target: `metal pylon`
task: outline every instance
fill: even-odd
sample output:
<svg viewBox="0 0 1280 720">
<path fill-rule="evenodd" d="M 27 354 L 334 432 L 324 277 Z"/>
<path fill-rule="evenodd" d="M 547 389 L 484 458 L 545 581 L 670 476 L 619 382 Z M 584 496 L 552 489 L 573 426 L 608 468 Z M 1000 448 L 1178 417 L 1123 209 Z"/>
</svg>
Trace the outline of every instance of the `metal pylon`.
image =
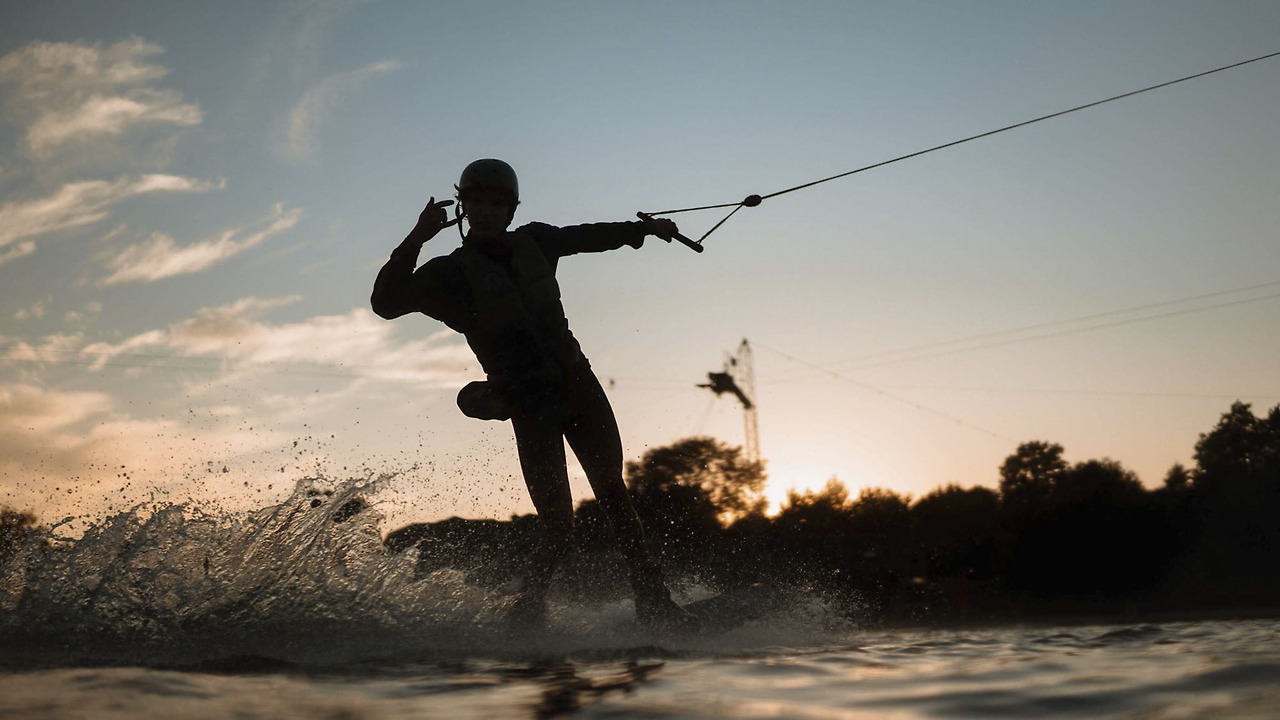
<svg viewBox="0 0 1280 720">
<path fill-rule="evenodd" d="M 760 453 L 752 351 L 748 341 L 744 338 L 738 347 L 737 354 L 728 356 L 724 368 L 721 372 L 708 372 L 708 383 L 697 385 L 711 390 L 718 395 L 727 393 L 735 396 L 741 402 L 744 412 L 744 421 L 746 454 L 749 461 L 756 462 L 760 460 Z"/>
</svg>

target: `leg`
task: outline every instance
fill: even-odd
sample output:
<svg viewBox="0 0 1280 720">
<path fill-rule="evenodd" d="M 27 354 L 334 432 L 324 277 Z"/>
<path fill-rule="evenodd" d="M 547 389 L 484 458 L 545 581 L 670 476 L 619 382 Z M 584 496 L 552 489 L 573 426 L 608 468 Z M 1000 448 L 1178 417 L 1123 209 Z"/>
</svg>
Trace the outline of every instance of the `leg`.
<svg viewBox="0 0 1280 720">
<path fill-rule="evenodd" d="M 525 568 L 523 594 L 529 607 L 540 615 L 552 577 L 561 560 L 571 546 L 573 535 L 573 507 L 567 472 L 563 438 L 560 429 L 527 417 L 514 417 L 512 420 L 522 472 L 532 501 L 538 513 L 543 532 L 540 543 L 528 559 Z"/>
<path fill-rule="evenodd" d="M 572 416 L 565 429 L 565 436 L 584 469 L 597 500 L 605 511 L 628 566 L 638 614 L 642 622 L 689 626 L 691 618 L 673 603 L 658 564 L 645 545 L 643 528 L 628 495 L 623 477 L 623 455 L 619 431 L 611 406 L 598 381 L 588 368 L 571 379 L 568 391 Z"/>
</svg>

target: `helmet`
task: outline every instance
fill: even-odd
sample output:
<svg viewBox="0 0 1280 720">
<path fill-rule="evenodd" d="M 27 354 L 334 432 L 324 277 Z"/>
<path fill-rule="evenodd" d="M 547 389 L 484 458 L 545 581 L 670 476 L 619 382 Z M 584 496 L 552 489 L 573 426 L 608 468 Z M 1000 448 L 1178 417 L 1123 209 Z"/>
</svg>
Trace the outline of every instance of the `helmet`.
<svg viewBox="0 0 1280 720">
<path fill-rule="evenodd" d="M 457 187 L 460 196 L 465 194 L 469 191 L 482 189 L 506 191 L 511 194 L 513 202 L 518 203 L 519 199 L 518 181 L 515 172 L 510 165 L 503 161 L 496 159 L 480 159 L 469 164 L 463 171 Z"/>
</svg>

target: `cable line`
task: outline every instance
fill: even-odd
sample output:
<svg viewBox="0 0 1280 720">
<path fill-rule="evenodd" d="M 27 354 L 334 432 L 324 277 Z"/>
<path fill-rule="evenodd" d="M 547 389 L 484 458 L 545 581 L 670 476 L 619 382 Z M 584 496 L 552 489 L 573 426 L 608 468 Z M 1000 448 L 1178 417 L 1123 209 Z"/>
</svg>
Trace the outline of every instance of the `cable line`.
<svg viewBox="0 0 1280 720">
<path fill-rule="evenodd" d="M 709 230 L 695 243 L 700 247 L 703 240 L 722 225 L 734 214 L 743 207 L 755 207 L 765 200 L 923 155 L 1083 110 L 1191 80 L 1280 56 L 1280 51 L 1264 55 L 1146 87 L 1037 117 L 872 164 L 763 195 L 751 194 L 741 201 L 659 211 L 644 214 L 654 216 L 732 207 L 732 211 Z"/>
<path fill-rule="evenodd" d="M 1191 302 L 1280 286 L 1280 280 L 1268 282 L 1142 305 L 1106 311 L 1089 315 L 1028 325 L 1010 329 L 874 353 L 856 358 L 829 363 L 822 370 L 830 373 L 829 367 L 839 367 L 858 370 L 938 357 L 1005 345 L 1147 321 L 1272 299 L 1280 296 L 1276 293 L 1125 319 L 1021 337 L 1009 337 L 1042 330 L 1088 322 L 1105 318 L 1157 309 Z M 960 348 L 945 349 L 957 345 L 968 345 Z M 992 340 L 986 344 L 979 341 Z"/>
<path fill-rule="evenodd" d="M 826 374 L 837 375 L 832 366 L 849 371 L 863 370 L 1084 332 L 1280 298 L 1280 292 L 1101 323 L 1020 337 L 1009 336 L 1207 299 L 1278 286 L 1278 280 L 1236 288 L 1071 318 L 875 353 L 822 366 L 797 360 L 801 364 Z M 0 364 L 29 363 L 49 365 L 94 366 L 101 368 L 137 368 L 188 371 L 262 370 L 317 377 L 349 377 L 361 371 L 412 371 L 422 369 L 409 366 L 385 366 L 366 364 L 307 362 L 281 362 L 259 363 L 241 360 L 237 362 L 225 357 L 187 356 L 140 353 L 113 353 L 68 349 L 36 348 L 25 343 L 5 344 L 6 338 L 0 336 L 0 351 L 8 350 L 9 355 L 0 356 Z M 629 386 L 629 389 L 660 391 L 680 386 L 679 382 L 656 378 L 622 377 L 623 381 L 656 382 L 660 385 Z M 26 357 L 12 354 L 19 349 L 31 351 L 32 356 Z M 122 359 L 156 360 L 161 362 L 121 362 Z M 163 361 L 187 361 L 193 364 L 175 364 Z M 45 356 L 49 354 L 66 356 L 57 359 Z M 795 378 L 783 378 L 782 383 Z"/>
<path fill-rule="evenodd" d="M 895 384 L 880 386 L 888 389 L 987 394 L 1017 394 L 1133 398 L 1239 400 L 1245 398 L 1267 401 L 1280 399 L 1280 395 L 1248 392 L 1234 393 L 1206 393 L 1184 392 L 1096 390 L 1053 389 L 1049 388 L 1010 388 L 916 384 Z M 794 380 L 762 383 L 763 386 L 796 385 L 819 385 L 829 382 L 820 380 Z"/>
<path fill-rule="evenodd" d="M 897 359 L 863 364 L 847 369 L 854 370 L 862 370 L 913 361 L 935 358 L 983 349 L 1039 340 L 1161 319 L 1279 298 L 1280 292 L 1258 297 L 1223 302 L 1200 307 L 1188 308 L 1132 318 L 1126 318 L 1079 328 L 1071 328 L 1024 337 L 1009 338 L 988 343 Z"/>
<path fill-rule="evenodd" d="M 753 345 L 774 353 L 794 362 L 801 364 L 828 374 L 834 378 L 845 381 L 882 396 L 913 407 L 917 410 L 937 416 L 956 424 L 1011 443 L 1017 443 L 1013 438 L 962 419 L 958 417 L 886 391 L 881 388 L 849 377 L 838 372 L 826 369 L 782 351 L 754 341 Z"/>
</svg>

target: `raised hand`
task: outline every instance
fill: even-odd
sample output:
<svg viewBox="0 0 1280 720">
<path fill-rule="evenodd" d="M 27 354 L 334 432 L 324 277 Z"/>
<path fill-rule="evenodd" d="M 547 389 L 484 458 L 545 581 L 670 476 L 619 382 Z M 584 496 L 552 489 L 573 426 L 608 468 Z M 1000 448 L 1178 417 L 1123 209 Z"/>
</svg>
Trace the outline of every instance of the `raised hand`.
<svg viewBox="0 0 1280 720">
<path fill-rule="evenodd" d="M 456 224 L 460 221 L 460 217 L 450 221 L 446 209 L 453 204 L 454 200 L 443 200 L 437 203 L 432 195 L 427 205 L 420 215 L 417 224 L 414 229 L 413 234 L 425 242 L 433 237 L 441 230 Z"/>
</svg>

